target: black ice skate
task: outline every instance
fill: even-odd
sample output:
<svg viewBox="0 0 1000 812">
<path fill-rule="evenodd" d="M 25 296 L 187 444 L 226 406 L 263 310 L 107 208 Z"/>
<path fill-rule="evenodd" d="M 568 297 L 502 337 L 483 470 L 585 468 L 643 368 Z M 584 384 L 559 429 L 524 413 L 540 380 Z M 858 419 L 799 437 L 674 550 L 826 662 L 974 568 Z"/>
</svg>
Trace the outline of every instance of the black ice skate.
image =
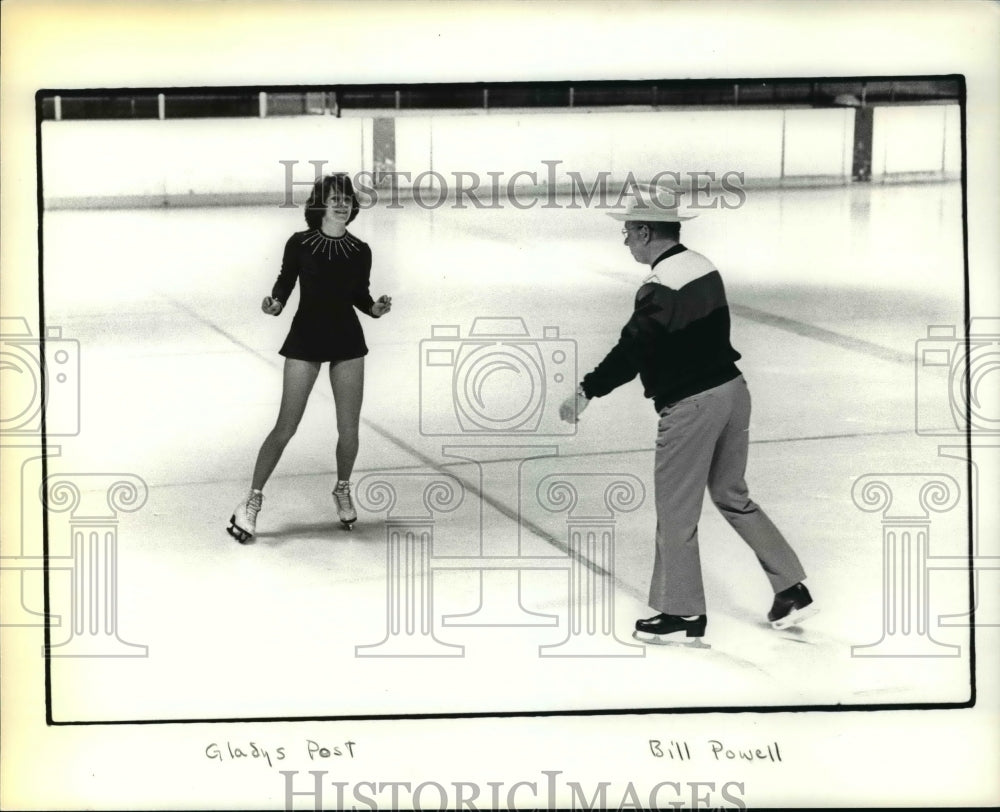
<svg viewBox="0 0 1000 812">
<path fill-rule="evenodd" d="M 660 614 L 654 617 L 636 621 L 633 637 L 638 640 L 658 645 L 685 645 L 695 647 L 707 648 L 703 641 L 707 624 L 707 619 L 705 615 L 694 616 L 690 619 L 680 616 L 665 614 Z"/>
<path fill-rule="evenodd" d="M 339 481 L 332 493 L 340 520 L 346 530 L 352 530 L 354 522 L 357 520 L 357 514 L 352 500 L 350 487 L 351 483 L 347 481 Z"/>
<path fill-rule="evenodd" d="M 260 491 L 251 491 L 247 497 L 238 505 L 230 519 L 230 526 L 226 529 L 230 535 L 242 544 L 246 544 L 255 534 L 257 516 L 261 508 L 263 495 Z"/>
<path fill-rule="evenodd" d="M 801 582 L 776 594 L 772 607 L 768 614 L 768 618 L 773 628 L 780 630 L 793 626 L 814 615 L 819 611 L 815 605 L 808 590 Z"/>
</svg>

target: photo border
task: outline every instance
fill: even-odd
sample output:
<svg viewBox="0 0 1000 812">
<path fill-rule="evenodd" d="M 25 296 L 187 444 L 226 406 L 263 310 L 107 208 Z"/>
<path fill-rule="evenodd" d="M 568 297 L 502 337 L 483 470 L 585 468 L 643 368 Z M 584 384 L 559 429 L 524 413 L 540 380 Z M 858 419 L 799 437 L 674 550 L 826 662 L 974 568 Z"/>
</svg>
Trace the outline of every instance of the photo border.
<svg viewBox="0 0 1000 812">
<path fill-rule="evenodd" d="M 47 726 L 95 726 L 240 723 L 276 723 L 496 718 L 698 714 L 783 713 L 933 710 L 955 710 L 975 707 L 977 699 L 974 542 L 973 472 L 971 420 L 965 420 L 967 523 L 967 583 L 969 602 L 969 697 L 965 701 L 929 702 L 786 705 L 774 706 L 715 706 L 644 708 L 617 708 L 581 710 L 535 710 L 490 712 L 379 714 L 210 718 L 102 720 L 56 720 L 53 715 L 51 660 L 49 541 L 48 509 L 42 511 L 44 574 L 44 648 L 45 714 Z M 961 164 L 963 279 L 964 324 L 970 321 L 970 289 L 968 223 L 967 155 L 967 91 L 965 74 L 952 74 L 912 74 L 840 76 L 729 77 L 686 79 L 638 80 L 609 78 L 605 80 L 516 82 L 347 83 L 332 85 L 227 85 L 156 87 L 101 87 L 68 89 L 42 88 L 35 93 L 35 128 L 38 234 L 38 266 L 39 340 L 44 354 L 45 328 L 44 281 L 44 197 L 42 163 L 43 99 L 57 95 L 62 97 L 168 92 L 337 92 L 347 88 L 422 88 L 446 86 L 521 85 L 568 87 L 586 82 L 659 83 L 665 86 L 775 82 L 959 81 Z M 48 440 L 45 421 L 45 373 L 42 365 L 42 482 L 48 477 Z M 964 380 L 967 412 L 970 401 L 970 366 L 966 364 Z M 966 354 L 969 349 L 968 330 L 964 338 Z"/>
</svg>

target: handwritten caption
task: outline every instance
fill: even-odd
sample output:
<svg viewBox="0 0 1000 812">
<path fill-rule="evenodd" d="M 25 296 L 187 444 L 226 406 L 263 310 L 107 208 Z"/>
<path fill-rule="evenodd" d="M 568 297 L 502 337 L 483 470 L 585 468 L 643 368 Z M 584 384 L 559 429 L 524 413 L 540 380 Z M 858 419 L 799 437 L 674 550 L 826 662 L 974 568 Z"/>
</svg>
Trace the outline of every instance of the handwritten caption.
<svg viewBox="0 0 1000 812">
<path fill-rule="evenodd" d="M 655 758 L 663 758 L 679 761 L 691 761 L 701 753 L 704 758 L 709 758 L 715 762 L 732 761 L 766 761 L 774 763 L 784 762 L 778 741 L 769 742 L 765 745 L 752 745 L 725 743 L 719 740 L 710 739 L 692 747 L 690 742 L 683 740 L 671 740 L 649 739 L 648 742 L 651 755 Z"/>
<path fill-rule="evenodd" d="M 270 766 L 295 756 L 306 757 L 312 762 L 340 758 L 352 759 L 356 757 L 355 750 L 357 743 L 352 740 L 332 745 L 322 744 L 311 739 L 307 739 L 296 747 L 276 746 L 266 746 L 256 741 L 242 742 L 227 741 L 221 744 L 214 742 L 205 747 L 204 753 L 207 758 L 221 763 L 241 761 L 266 763 Z"/>
</svg>

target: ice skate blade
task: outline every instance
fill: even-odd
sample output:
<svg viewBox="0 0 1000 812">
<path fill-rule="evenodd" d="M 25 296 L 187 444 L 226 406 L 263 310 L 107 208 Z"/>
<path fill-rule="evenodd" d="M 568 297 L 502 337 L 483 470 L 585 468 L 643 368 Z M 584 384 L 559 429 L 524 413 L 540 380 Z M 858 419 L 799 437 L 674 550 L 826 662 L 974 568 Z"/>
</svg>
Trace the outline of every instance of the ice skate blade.
<svg viewBox="0 0 1000 812">
<path fill-rule="evenodd" d="M 349 531 L 353 530 L 354 521 L 340 520 L 342 526 L 344 530 Z"/>
<path fill-rule="evenodd" d="M 703 638 L 696 637 L 688 638 L 681 635 L 674 636 L 668 635 L 658 635 L 637 631 L 633 631 L 632 635 L 634 639 L 644 643 L 661 646 L 670 647 L 683 647 L 699 649 L 711 649 L 711 645 L 704 642 Z"/>
<path fill-rule="evenodd" d="M 244 531 L 238 528 L 230 527 L 227 530 L 228 534 L 241 544 L 247 544 L 253 537 Z"/>
<path fill-rule="evenodd" d="M 781 630 L 797 625 L 803 621 L 817 614 L 820 610 L 813 603 L 807 606 L 792 612 L 785 617 L 771 623 L 772 629 Z"/>
<path fill-rule="evenodd" d="M 230 536 L 237 540 L 241 544 L 245 544 L 252 538 L 251 534 L 235 525 L 235 516 L 230 519 L 231 523 L 227 530 Z"/>
</svg>

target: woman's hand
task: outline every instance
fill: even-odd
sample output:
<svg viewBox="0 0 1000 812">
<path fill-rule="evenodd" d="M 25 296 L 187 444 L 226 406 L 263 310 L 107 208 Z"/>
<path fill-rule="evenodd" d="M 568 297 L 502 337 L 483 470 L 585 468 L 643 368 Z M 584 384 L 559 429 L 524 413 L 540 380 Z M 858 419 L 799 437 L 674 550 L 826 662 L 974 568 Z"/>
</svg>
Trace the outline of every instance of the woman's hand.
<svg viewBox="0 0 1000 812">
<path fill-rule="evenodd" d="M 263 299 L 262 306 L 263 312 L 269 315 L 276 316 L 282 312 L 283 308 L 283 304 L 277 299 L 268 296 Z"/>
<path fill-rule="evenodd" d="M 391 310 L 391 297 L 387 295 L 384 295 L 374 302 L 371 308 L 371 315 L 376 318 L 380 317 Z"/>
</svg>

